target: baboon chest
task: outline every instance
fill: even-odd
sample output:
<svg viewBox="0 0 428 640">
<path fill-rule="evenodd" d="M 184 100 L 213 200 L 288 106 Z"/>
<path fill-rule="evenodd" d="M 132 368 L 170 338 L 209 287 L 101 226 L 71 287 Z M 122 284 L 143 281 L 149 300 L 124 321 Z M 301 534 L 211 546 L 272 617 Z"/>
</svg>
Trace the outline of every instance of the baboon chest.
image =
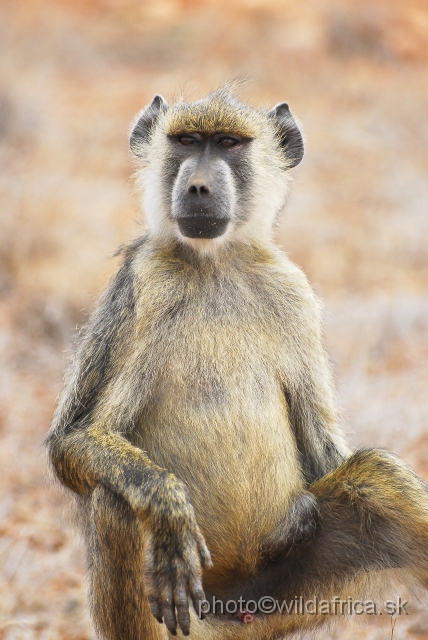
<svg viewBox="0 0 428 640">
<path fill-rule="evenodd" d="M 296 448 L 289 424 L 287 407 L 279 375 L 283 354 L 280 322 L 275 314 L 264 320 L 260 319 L 256 292 L 218 288 L 201 295 L 196 309 L 187 305 L 185 296 L 173 298 L 150 324 L 157 335 L 150 340 L 151 351 L 145 356 L 151 367 L 152 389 L 144 407 L 138 427 L 140 443 L 153 461 L 174 473 L 188 485 L 201 528 L 220 567 L 227 537 L 236 557 L 239 547 L 254 547 L 253 558 L 259 540 L 251 540 L 251 525 L 257 512 L 258 530 L 267 533 L 284 512 L 290 494 L 300 486 Z M 167 325 L 167 331 L 161 332 L 162 321 Z"/>
</svg>

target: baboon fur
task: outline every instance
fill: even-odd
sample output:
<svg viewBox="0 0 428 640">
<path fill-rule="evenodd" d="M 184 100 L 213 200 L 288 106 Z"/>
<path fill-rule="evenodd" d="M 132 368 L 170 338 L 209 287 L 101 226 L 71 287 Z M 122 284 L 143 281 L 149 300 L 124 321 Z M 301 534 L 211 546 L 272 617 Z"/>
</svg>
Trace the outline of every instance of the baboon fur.
<svg viewBox="0 0 428 640">
<path fill-rule="evenodd" d="M 83 332 L 59 402 L 47 443 L 53 468 L 60 481 L 76 494 L 87 547 L 91 610 L 98 636 L 107 640 L 161 640 L 180 632 L 197 640 L 275 640 L 289 633 L 317 627 L 330 616 L 255 613 L 253 624 L 244 624 L 234 616 L 210 614 L 202 621 L 196 614 L 203 598 L 256 600 L 266 595 L 276 599 L 372 597 L 386 592 L 396 578 L 426 587 L 428 562 L 428 495 L 425 483 L 402 462 L 383 450 L 349 451 L 338 424 L 332 377 L 322 340 L 320 304 L 305 275 L 273 244 L 272 228 L 288 197 L 288 170 L 300 161 L 304 149 L 298 126 L 284 102 L 271 111 L 252 109 L 233 96 L 227 86 L 195 102 L 180 101 L 170 106 L 159 96 L 140 114 L 131 133 L 131 148 L 139 161 L 138 180 L 143 190 L 149 232 L 121 249 L 122 264 Z M 190 189 L 179 191 L 183 172 L 199 171 L 202 159 L 213 190 L 208 217 L 216 224 L 216 196 L 228 229 L 219 237 L 185 237 L 176 228 L 180 215 L 205 221 L 192 209 L 179 212 L 193 198 Z M 216 175 L 222 183 L 216 192 Z"/>
</svg>

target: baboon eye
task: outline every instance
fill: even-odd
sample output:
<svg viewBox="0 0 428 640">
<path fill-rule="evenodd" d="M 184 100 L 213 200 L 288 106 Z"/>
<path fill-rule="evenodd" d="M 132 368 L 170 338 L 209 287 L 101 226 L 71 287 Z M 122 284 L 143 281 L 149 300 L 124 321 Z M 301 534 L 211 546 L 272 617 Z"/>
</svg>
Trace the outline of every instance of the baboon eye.
<svg viewBox="0 0 428 640">
<path fill-rule="evenodd" d="M 226 137 L 223 137 L 218 140 L 218 144 L 226 148 L 229 148 L 234 146 L 238 144 L 239 142 L 240 141 L 234 138 L 225 136 Z"/>
<path fill-rule="evenodd" d="M 184 145 L 185 146 L 191 145 L 197 143 L 197 139 L 191 136 L 180 136 L 178 140 L 179 140 L 180 144 Z"/>
</svg>

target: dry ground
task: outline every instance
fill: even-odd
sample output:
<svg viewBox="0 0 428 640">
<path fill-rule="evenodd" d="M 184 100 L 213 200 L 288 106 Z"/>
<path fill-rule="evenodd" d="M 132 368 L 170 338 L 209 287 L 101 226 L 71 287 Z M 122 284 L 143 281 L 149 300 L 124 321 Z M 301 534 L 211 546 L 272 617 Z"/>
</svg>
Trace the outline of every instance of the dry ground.
<svg viewBox="0 0 428 640">
<path fill-rule="evenodd" d="M 0 638 L 4 640 L 82 640 L 92 638 L 84 594 L 84 567 L 78 539 L 68 523 L 68 501 L 47 483 L 42 448 L 72 336 L 116 265 L 108 257 L 118 244 L 138 233 L 138 202 L 132 191 L 132 164 L 127 147 L 127 127 L 137 111 L 158 91 L 170 98 L 185 88 L 196 96 L 243 72 L 254 76 L 241 93 L 255 105 L 287 100 L 304 125 L 307 141 L 306 160 L 296 169 L 293 195 L 277 236 L 281 244 L 307 273 L 326 305 L 326 339 L 336 372 L 343 419 L 353 445 L 372 444 L 393 449 L 428 479 L 428 395 L 428 300 L 427 296 L 428 170 L 428 6 L 426 0 L 306 0 L 180 0 L 2 0 L 0 11 L 0 343 L 2 358 L 0 373 Z M 428 611 L 413 597 L 410 618 L 398 618 L 393 639 L 428 638 Z M 364 631 L 348 623 L 329 638 L 391 638 L 389 619 L 371 619 Z"/>
</svg>

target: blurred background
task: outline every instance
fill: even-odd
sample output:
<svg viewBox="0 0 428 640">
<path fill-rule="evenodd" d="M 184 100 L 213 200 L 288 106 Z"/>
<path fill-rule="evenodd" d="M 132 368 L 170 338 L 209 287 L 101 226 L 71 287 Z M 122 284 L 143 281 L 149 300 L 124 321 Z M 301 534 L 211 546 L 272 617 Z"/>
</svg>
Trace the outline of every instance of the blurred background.
<svg viewBox="0 0 428 640">
<path fill-rule="evenodd" d="M 278 231 L 278 241 L 307 274 L 326 305 L 326 341 L 335 370 L 343 422 L 353 446 L 376 445 L 397 452 L 428 481 L 428 279 L 428 73 L 428 2 L 424 0 L 159 0 L 2 0 L 0 12 L 0 639 L 86 640 L 93 639 L 86 606 L 83 557 L 79 540 L 69 521 L 69 501 L 48 483 L 42 449 L 73 338 L 118 263 L 110 257 L 118 245 L 140 233 L 138 199 L 133 190 L 133 165 L 128 148 L 128 127 L 135 114 L 159 91 L 170 101 L 185 88 L 189 97 L 197 97 L 240 74 L 250 74 L 252 79 L 241 89 L 241 96 L 257 107 L 286 100 L 303 125 L 307 139 L 305 161 L 294 171 L 293 194 Z M 428 612 L 412 595 L 409 618 L 397 618 L 393 639 L 428 639 Z M 352 621 L 339 631 L 325 632 L 320 638 L 391 638 L 391 622 L 387 617 L 371 619 L 363 630 Z"/>
</svg>

